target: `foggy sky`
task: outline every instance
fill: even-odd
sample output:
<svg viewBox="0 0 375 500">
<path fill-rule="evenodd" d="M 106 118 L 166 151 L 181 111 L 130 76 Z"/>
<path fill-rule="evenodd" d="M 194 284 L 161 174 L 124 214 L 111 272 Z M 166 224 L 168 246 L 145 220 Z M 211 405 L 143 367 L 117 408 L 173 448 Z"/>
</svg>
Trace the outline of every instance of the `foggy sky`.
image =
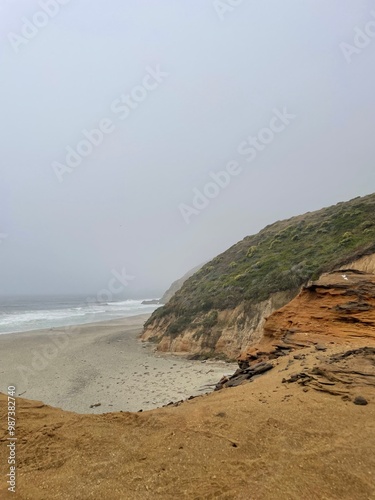
<svg viewBox="0 0 375 500">
<path fill-rule="evenodd" d="M 269 223 L 374 191 L 375 123 L 375 7 L 371 1 L 354 0 L 222 0 L 234 6 L 224 9 L 212 0 L 73 0 L 57 7 L 58 12 L 32 38 L 19 42 L 25 20 L 31 20 L 47 0 L 2 0 L 0 13 L 1 45 L 1 83 L 0 294 L 95 293 L 108 287 L 116 272 L 133 276 L 126 288 L 116 287 L 120 296 L 157 296 L 186 271 L 220 253 L 245 236 L 256 232 Z M 223 171 L 230 162 L 236 162 L 239 172 L 204 209 L 190 216 L 188 225 L 181 214 L 181 204 L 192 206 L 195 188 L 201 192 L 212 179 L 209 173 Z M 110 130 L 74 170 L 63 174 L 61 183 L 52 166 L 66 164 L 66 147 L 75 148 L 85 137 L 82 131 L 96 129 L 103 119 Z M 276 112 L 285 110 L 294 117 L 287 126 L 277 119 L 278 130 L 251 162 L 238 148 L 269 125 Z M 372 38 L 358 38 L 358 30 L 367 26 Z M 342 43 L 351 44 L 355 51 L 345 56 Z M 135 94 L 127 108 L 121 100 Z"/>
</svg>

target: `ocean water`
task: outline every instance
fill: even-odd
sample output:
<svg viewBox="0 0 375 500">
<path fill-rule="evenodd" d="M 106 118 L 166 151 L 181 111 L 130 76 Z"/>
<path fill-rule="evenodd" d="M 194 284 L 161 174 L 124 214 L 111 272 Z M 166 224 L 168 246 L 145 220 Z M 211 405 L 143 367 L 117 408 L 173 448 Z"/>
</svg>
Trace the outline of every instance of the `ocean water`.
<svg viewBox="0 0 375 500">
<path fill-rule="evenodd" d="M 153 312 L 158 306 L 141 304 L 142 300 L 124 300 L 104 302 L 91 301 L 85 297 L 50 296 L 46 297 L 0 297 L 0 334 L 17 332 L 89 323 L 139 315 Z"/>
</svg>

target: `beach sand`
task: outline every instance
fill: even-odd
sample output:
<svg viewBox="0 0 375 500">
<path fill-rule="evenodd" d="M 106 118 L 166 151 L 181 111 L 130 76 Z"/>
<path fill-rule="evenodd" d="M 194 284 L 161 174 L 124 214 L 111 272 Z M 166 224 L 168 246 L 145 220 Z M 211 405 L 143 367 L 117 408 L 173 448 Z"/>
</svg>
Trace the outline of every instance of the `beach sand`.
<svg viewBox="0 0 375 500">
<path fill-rule="evenodd" d="M 330 357 L 336 347 L 330 348 L 322 354 L 312 346 L 299 351 L 305 358 L 295 359 L 293 353 L 278 358 L 273 369 L 249 383 L 209 394 L 187 401 L 176 407 L 161 408 L 139 413 L 109 413 L 102 415 L 83 415 L 64 411 L 22 398 L 17 399 L 16 421 L 17 451 L 17 494 L 7 492 L 6 475 L 9 471 L 7 442 L 7 396 L 0 394 L 0 487 L 0 499 L 64 500 L 71 499 L 150 500 L 200 499 L 240 500 L 375 500 L 375 387 L 367 384 L 369 377 L 358 378 L 354 360 L 347 360 L 346 377 L 354 375 L 353 384 L 344 388 L 340 382 L 334 386 L 282 382 L 305 369 L 311 372 L 315 366 L 327 366 L 320 358 Z M 361 406 L 332 393 L 333 389 L 343 389 L 352 395 L 364 395 L 370 404 Z M 341 365 L 327 365 L 331 369 L 346 369 Z M 367 371 L 373 373 L 372 365 L 365 363 Z M 169 382 L 171 386 L 176 383 L 172 374 Z"/>
<path fill-rule="evenodd" d="M 138 338 L 148 314 L 104 322 L 45 330 L 0 335 L 0 392 L 7 392 L 8 386 L 15 386 L 17 395 L 30 399 L 36 399 L 52 406 L 79 413 L 100 413 L 116 411 L 134 411 L 151 409 L 195 395 L 210 392 L 223 375 L 233 373 L 238 365 L 215 361 L 192 361 L 178 356 L 155 354 L 153 345 L 141 343 Z"/>
</svg>

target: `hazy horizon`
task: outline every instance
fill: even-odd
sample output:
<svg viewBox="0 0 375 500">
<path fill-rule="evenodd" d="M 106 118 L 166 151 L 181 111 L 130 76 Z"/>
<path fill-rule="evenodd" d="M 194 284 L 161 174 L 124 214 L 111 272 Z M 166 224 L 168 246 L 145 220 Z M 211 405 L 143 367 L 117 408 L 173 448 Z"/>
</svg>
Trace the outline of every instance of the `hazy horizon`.
<svg viewBox="0 0 375 500">
<path fill-rule="evenodd" d="M 194 267 L 216 256 L 238 241 L 276 221 L 375 192 L 375 142 L 372 138 L 375 122 L 373 58 L 375 54 L 375 8 L 371 1 L 315 0 L 258 3 L 164 0 L 157 4 L 146 0 L 113 0 L 108 6 L 97 0 L 54 2 L 55 10 L 43 9 L 47 0 L 4 2 L 0 8 L 2 91 L 0 98 L 4 116 L 1 126 L 0 296 L 61 295 L 112 294 L 113 299 L 160 296 L 173 282 Z"/>
</svg>

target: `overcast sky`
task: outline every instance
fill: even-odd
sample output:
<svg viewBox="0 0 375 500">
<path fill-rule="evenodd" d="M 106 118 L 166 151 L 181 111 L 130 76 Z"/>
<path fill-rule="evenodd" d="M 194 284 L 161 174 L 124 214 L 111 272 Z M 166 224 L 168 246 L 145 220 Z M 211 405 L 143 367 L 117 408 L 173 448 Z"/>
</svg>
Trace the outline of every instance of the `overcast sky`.
<svg viewBox="0 0 375 500">
<path fill-rule="evenodd" d="M 1 0 L 1 81 L 0 294 L 92 293 L 108 286 L 116 272 L 130 275 L 126 296 L 157 295 L 192 267 L 217 255 L 239 240 L 274 221 L 375 191 L 375 97 L 375 7 L 372 1 L 358 0 L 156 0 L 74 0 L 57 3 L 52 0 Z"/>
</svg>

